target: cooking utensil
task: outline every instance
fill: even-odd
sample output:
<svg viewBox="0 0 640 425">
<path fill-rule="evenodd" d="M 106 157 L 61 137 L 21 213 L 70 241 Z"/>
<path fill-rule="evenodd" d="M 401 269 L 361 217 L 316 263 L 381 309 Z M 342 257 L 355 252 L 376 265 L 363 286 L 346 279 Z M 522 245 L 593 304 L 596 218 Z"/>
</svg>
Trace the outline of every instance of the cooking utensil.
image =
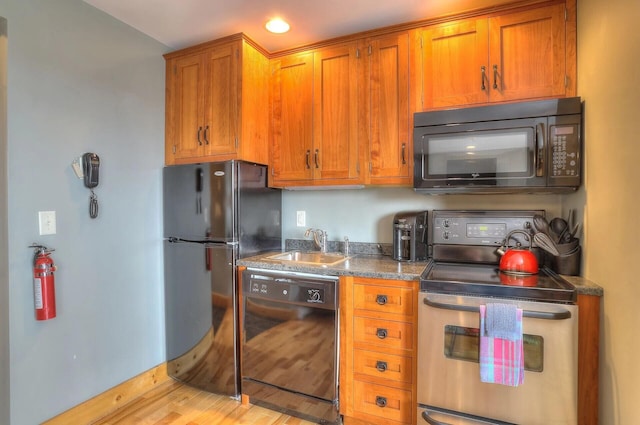
<svg viewBox="0 0 640 425">
<path fill-rule="evenodd" d="M 542 216 L 537 214 L 533 216 L 533 222 L 534 228 L 538 231 L 536 232 L 546 233 L 548 236 L 550 233 L 550 227 L 548 221 Z"/>
<path fill-rule="evenodd" d="M 565 238 L 567 238 L 567 233 L 570 237 L 570 230 L 567 221 L 560 217 L 556 217 L 549 222 L 549 226 L 551 230 L 555 235 L 555 242 L 558 243 L 562 242 L 566 243 Z"/>
<path fill-rule="evenodd" d="M 558 247 L 556 244 L 548 234 L 540 232 L 534 234 L 533 240 L 537 245 L 539 247 L 550 254 L 554 256 L 559 255 Z"/>
<path fill-rule="evenodd" d="M 507 273 L 524 274 L 524 275 L 537 274 L 539 270 L 538 260 L 531 250 L 532 244 L 532 239 L 530 235 L 522 230 L 514 230 L 509 233 L 504 241 L 504 244 L 498 252 L 504 252 L 500 260 L 499 267 L 500 271 Z M 521 248 L 519 241 L 515 248 L 508 248 L 509 240 L 516 233 L 523 234 L 529 241 L 529 248 L 527 249 Z"/>
</svg>

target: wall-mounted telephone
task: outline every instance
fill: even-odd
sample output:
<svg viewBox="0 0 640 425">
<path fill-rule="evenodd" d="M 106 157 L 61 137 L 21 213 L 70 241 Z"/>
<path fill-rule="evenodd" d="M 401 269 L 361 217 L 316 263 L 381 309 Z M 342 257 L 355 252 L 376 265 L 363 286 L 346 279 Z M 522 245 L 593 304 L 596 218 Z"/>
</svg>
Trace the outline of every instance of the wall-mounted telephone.
<svg viewBox="0 0 640 425">
<path fill-rule="evenodd" d="M 100 160 L 98 155 L 94 153 L 85 153 L 82 157 L 83 168 L 84 178 L 84 183 L 87 188 L 93 188 L 97 186 L 99 182 L 99 172 Z"/>
</svg>

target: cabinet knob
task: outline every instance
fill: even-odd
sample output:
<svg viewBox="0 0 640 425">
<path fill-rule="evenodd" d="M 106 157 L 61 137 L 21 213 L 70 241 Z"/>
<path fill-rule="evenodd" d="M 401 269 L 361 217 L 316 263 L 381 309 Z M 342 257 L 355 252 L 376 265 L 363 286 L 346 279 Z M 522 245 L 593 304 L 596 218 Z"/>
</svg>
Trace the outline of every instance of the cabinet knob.
<svg viewBox="0 0 640 425">
<path fill-rule="evenodd" d="M 387 362 L 381 361 L 377 361 L 376 364 L 376 369 L 380 372 L 385 372 L 387 369 Z"/>
<path fill-rule="evenodd" d="M 306 153 L 306 168 L 308 169 L 312 168 L 310 166 L 309 158 L 310 160 L 310 150 L 307 150 Z"/>
<path fill-rule="evenodd" d="M 387 398 L 385 397 L 380 396 L 376 396 L 376 405 L 383 408 L 386 407 L 387 403 Z"/>
<path fill-rule="evenodd" d="M 377 328 L 376 332 L 376 336 L 381 339 L 385 339 L 387 337 L 388 333 L 387 329 L 383 328 Z"/>
<path fill-rule="evenodd" d="M 377 304 L 381 305 L 385 305 L 388 301 L 388 300 L 387 296 L 383 294 L 379 294 L 378 296 L 377 294 L 376 300 Z"/>
</svg>

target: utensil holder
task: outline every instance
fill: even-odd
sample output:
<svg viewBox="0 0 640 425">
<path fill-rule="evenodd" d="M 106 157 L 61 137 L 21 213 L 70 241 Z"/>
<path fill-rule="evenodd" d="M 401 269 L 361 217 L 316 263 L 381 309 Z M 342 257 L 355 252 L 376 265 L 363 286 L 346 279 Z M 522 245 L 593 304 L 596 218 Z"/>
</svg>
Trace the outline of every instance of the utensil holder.
<svg viewBox="0 0 640 425">
<path fill-rule="evenodd" d="M 555 272 L 559 274 L 570 275 L 580 275 L 581 257 L 581 247 L 578 245 L 574 250 L 567 253 L 556 256 L 551 256 L 551 267 Z"/>
</svg>

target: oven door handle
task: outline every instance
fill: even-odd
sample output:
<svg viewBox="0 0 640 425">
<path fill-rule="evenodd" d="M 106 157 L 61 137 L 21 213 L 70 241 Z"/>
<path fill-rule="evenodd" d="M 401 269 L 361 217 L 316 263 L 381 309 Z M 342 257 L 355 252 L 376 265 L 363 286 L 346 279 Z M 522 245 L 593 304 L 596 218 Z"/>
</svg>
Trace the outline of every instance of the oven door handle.
<svg viewBox="0 0 640 425">
<path fill-rule="evenodd" d="M 548 312 L 525 310 L 523 312 L 523 317 L 550 320 L 563 320 L 571 318 L 572 316 L 570 311 L 566 310 L 558 312 Z M 460 311 L 473 312 L 479 313 L 479 307 L 475 306 L 441 303 L 432 301 L 425 297 L 423 301 L 425 305 L 436 308 Z"/>
</svg>

